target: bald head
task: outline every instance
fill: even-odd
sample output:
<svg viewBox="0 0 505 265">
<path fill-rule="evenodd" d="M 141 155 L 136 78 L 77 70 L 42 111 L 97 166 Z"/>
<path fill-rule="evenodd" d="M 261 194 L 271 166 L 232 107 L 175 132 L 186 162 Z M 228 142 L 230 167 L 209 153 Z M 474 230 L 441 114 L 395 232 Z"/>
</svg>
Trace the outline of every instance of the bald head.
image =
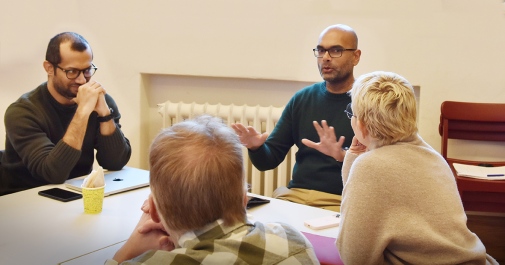
<svg viewBox="0 0 505 265">
<path fill-rule="evenodd" d="M 330 34 L 335 34 L 342 37 L 341 38 L 350 46 L 345 47 L 348 48 L 358 49 L 358 38 L 353 28 L 343 24 L 335 24 L 337 25 L 332 25 L 324 29 L 321 33 L 319 37 L 320 41 L 325 35 Z"/>
<path fill-rule="evenodd" d="M 350 90 L 354 81 L 353 68 L 359 63 L 361 52 L 358 48 L 358 40 L 357 35 L 351 27 L 341 24 L 337 24 L 328 27 L 322 31 L 319 37 L 316 49 L 317 54 L 315 53 L 319 70 L 322 77 L 326 82 L 326 87 L 329 92 L 338 94 L 344 93 Z"/>
</svg>

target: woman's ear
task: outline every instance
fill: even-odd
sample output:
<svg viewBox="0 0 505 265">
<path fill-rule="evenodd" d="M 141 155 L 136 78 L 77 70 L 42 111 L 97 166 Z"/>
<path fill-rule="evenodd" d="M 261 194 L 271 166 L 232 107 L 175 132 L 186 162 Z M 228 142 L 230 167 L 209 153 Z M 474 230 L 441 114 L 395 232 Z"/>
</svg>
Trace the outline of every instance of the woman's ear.
<svg viewBox="0 0 505 265">
<path fill-rule="evenodd" d="M 157 223 L 160 223 L 161 221 L 159 214 L 158 214 L 156 206 L 154 202 L 153 196 L 149 196 L 148 200 L 149 202 L 149 213 L 151 217 L 152 220 Z"/>
<path fill-rule="evenodd" d="M 365 125 L 361 120 L 357 119 L 356 124 L 359 128 L 359 132 L 361 133 L 361 137 L 362 139 L 366 139 L 368 135 L 369 134 L 367 129 Z"/>
</svg>

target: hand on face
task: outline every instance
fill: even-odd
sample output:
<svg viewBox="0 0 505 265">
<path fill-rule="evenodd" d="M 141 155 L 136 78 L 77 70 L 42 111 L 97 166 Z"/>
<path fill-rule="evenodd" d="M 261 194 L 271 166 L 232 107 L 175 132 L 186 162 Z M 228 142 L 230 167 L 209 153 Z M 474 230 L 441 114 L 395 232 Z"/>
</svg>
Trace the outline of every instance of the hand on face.
<svg viewBox="0 0 505 265">
<path fill-rule="evenodd" d="M 104 93 L 100 93 L 100 94 L 98 97 L 97 103 L 95 109 L 95 110 L 98 114 L 98 116 L 103 117 L 108 115 L 111 114 L 108 106 L 105 100 L 105 91 Z"/>
<path fill-rule="evenodd" d="M 348 152 L 350 152 L 358 155 L 363 153 L 367 151 L 367 146 L 364 145 L 359 142 L 356 136 L 354 136 L 352 140 L 352 143 L 348 150 Z"/>
<path fill-rule="evenodd" d="M 150 215 L 144 212 L 142 215 L 140 220 L 133 232 L 129 238 L 126 242 L 118 251 L 113 258 L 119 263 L 131 259 L 140 255 L 147 251 L 152 250 L 164 250 L 169 251 L 173 250 L 175 246 L 170 237 L 167 233 L 161 230 L 151 230 L 148 232 L 140 233 L 139 228 L 146 225 L 146 223 L 153 222 Z"/>
<path fill-rule="evenodd" d="M 100 97 L 105 97 L 103 96 L 106 92 L 104 88 L 102 88 L 101 84 L 95 81 L 89 81 L 79 87 L 78 92 L 76 96 L 73 100 L 77 104 L 79 109 L 84 113 L 89 114 L 100 106 L 100 111 L 105 114 L 103 103 L 106 106 L 105 99 L 103 98 L 103 102 L 104 103 L 99 102 Z M 109 111 L 107 107 L 107 113 L 104 115 L 108 115 Z"/>
<path fill-rule="evenodd" d="M 159 249 L 170 250 L 174 249 L 174 244 L 170 240 L 170 236 L 165 230 L 160 222 L 157 223 L 152 220 L 151 215 L 147 213 L 143 213 L 140 220 L 132 234 L 132 237 L 138 237 L 141 241 L 150 239 L 148 238 L 154 239 L 150 242 L 146 244 L 151 246 L 151 249 Z"/>
<path fill-rule="evenodd" d="M 160 230 L 166 233 L 166 231 L 161 222 L 155 222 L 151 219 L 142 224 L 141 226 L 140 223 L 137 227 L 137 231 L 140 233 L 148 233 L 151 231 L 156 230 Z M 146 214 L 151 214 L 150 211 L 150 207 L 149 200 L 151 199 L 152 195 L 153 194 L 150 194 L 141 207 L 141 210 Z"/>
</svg>

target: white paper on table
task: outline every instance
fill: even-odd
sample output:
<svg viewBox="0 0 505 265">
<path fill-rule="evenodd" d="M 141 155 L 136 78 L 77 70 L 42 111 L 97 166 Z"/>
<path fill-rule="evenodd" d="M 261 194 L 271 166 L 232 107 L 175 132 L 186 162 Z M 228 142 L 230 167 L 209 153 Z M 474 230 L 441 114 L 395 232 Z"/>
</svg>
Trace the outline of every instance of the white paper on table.
<svg viewBox="0 0 505 265">
<path fill-rule="evenodd" d="M 505 166 L 495 167 L 487 167 L 471 165 L 461 164 L 457 163 L 453 163 L 454 168 L 458 176 L 489 180 L 505 180 Z"/>
</svg>

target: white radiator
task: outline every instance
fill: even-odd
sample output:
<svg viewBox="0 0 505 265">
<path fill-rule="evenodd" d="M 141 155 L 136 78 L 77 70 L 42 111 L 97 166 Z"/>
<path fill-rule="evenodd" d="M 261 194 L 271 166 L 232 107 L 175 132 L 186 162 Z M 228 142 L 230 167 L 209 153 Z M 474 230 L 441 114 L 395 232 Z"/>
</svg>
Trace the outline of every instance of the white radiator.
<svg viewBox="0 0 505 265">
<path fill-rule="evenodd" d="M 168 101 L 158 105 L 158 111 L 163 118 L 163 127 L 165 128 L 184 120 L 202 114 L 208 114 L 222 118 L 229 126 L 233 123 L 240 123 L 252 126 L 258 131 L 271 133 L 276 123 L 282 114 L 283 108 L 279 108 L 271 106 L 267 107 L 258 106 L 236 105 L 225 105 L 219 104 L 215 105 L 209 104 L 185 103 L 181 102 L 175 103 Z M 251 192 L 254 193 L 267 196 L 272 196 L 272 192 L 278 187 L 282 186 L 286 186 L 291 179 L 292 173 L 292 169 L 295 159 L 295 155 L 297 147 L 293 146 L 282 163 L 275 169 L 262 172 L 256 169 L 250 161 L 248 154 L 247 149 L 243 146 L 244 165 L 248 183 L 251 183 Z"/>
</svg>

